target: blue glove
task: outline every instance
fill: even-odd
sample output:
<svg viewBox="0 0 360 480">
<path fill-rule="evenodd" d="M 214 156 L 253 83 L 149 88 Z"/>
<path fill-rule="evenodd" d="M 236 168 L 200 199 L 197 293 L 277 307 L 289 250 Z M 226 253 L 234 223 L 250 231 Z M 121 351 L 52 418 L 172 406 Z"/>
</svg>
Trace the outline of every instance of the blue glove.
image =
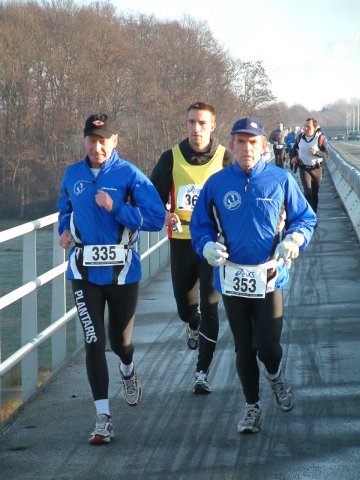
<svg viewBox="0 0 360 480">
<path fill-rule="evenodd" d="M 228 257 L 228 253 L 226 251 L 226 247 L 218 242 L 207 242 L 204 246 L 203 251 L 203 255 L 206 259 L 209 264 L 213 266 L 219 266 L 223 265 L 226 261 Z"/>
</svg>

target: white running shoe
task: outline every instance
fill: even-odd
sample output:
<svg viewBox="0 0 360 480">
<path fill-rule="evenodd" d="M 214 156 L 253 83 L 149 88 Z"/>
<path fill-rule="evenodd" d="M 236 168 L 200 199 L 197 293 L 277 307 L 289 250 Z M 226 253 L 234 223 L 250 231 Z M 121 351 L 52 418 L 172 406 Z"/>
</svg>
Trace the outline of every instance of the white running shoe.
<svg viewBox="0 0 360 480">
<path fill-rule="evenodd" d="M 99 414 L 96 418 L 96 422 L 94 431 L 91 434 L 89 438 L 89 443 L 94 445 L 103 444 L 109 443 L 112 437 L 114 437 L 114 433 L 113 426 L 111 421 L 111 417 L 106 414 Z"/>
<path fill-rule="evenodd" d="M 129 406 L 135 406 L 139 404 L 142 396 L 142 389 L 140 380 L 137 375 L 134 368 L 130 376 L 126 377 L 122 374 L 121 370 L 119 367 L 122 381 L 123 391 L 123 397 Z"/>
<path fill-rule="evenodd" d="M 261 410 L 259 404 L 246 404 L 245 410 L 245 414 L 244 419 L 239 422 L 237 428 L 238 433 L 244 434 L 247 433 L 255 433 L 259 432 L 260 424 Z"/>
<path fill-rule="evenodd" d="M 198 329 L 195 330 L 191 329 L 189 325 L 187 325 L 186 330 L 186 338 L 187 344 L 189 349 L 194 350 L 196 350 L 198 348 L 199 338 L 199 333 Z"/>
<path fill-rule="evenodd" d="M 211 389 L 209 383 L 208 384 L 207 374 L 205 373 L 201 370 L 200 372 L 196 372 L 195 377 L 195 381 L 193 389 L 193 393 L 196 394 L 207 394 L 211 393 Z"/>
</svg>

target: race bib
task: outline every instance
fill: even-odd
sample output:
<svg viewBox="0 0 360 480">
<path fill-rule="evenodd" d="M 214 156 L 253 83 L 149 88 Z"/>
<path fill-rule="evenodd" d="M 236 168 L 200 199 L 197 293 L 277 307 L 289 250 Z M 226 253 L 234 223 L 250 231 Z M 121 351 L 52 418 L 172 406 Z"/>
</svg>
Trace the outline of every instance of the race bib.
<svg viewBox="0 0 360 480">
<path fill-rule="evenodd" d="M 276 149 L 281 149 L 285 146 L 283 145 L 278 145 L 280 144 L 276 145 Z"/>
<path fill-rule="evenodd" d="M 220 277 L 222 293 L 225 295 L 252 298 L 264 298 L 265 296 L 267 284 L 267 276 L 268 264 L 266 264 L 255 266 L 242 265 L 227 263 L 220 267 Z"/>
<path fill-rule="evenodd" d="M 125 265 L 125 249 L 123 245 L 85 245 L 83 248 L 83 266 L 102 266 L 121 265 Z"/>
<path fill-rule="evenodd" d="M 192 184 L 187 185 L 179 187 L 176 201 L 178 210 L 189 211 L 193 211 L 194 208 L 199 195 L 203 185 Z"/>
</svg>

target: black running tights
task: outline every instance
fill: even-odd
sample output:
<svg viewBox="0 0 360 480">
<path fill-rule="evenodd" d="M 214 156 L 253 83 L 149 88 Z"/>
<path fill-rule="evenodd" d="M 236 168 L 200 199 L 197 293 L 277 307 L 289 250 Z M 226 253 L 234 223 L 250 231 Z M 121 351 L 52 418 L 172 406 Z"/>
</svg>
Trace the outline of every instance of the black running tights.
<svg viewBox="0 0 360 480">
<path fill-rule="evenodd" d="M 121 360 L 125 364 L 130 364 L 133 357 L 134 348 L 131 342 L 132 324 L 134 318 L 138 295 L 138 283 L 123 285 L 96 285 L 92 283 L 80 280 L 73 280 L 72 285 L 73 293 L 78 313 L 84 332 L 86 355 L 86 363 L 87 373 L 94 400 L 107 399 L 108 395 L 109 377 L 105 351 L 106 339 L 104 316 L 106 303 L 108 307 L 108 333 L 110 346 L 113 351 Z"/>
<path fill-rule="evenodd" d="M 311 170 L 300 167 L 300 178 L 302 183 L 304 195 L 306 199 L 309 203 L 315 213 L 317 213 L 318 205 L 318 200 L 320 185 L 321 184 L 323 171 L 322 166 Z"/>
<path fill-rule="evenodd" d="M 207 372 L 210 366 L 216 346 L 219 331 L 218 302 L 220 297 L 213 285 L 213 268 L 196 254 L 191 245 L 191 240 L 183 240 L 171 239 L 170 243 L 171 265 L 171 271 L 174 295 L 176 301 L 179 318 L 184 322 L 189 324 L 192 329 L 199 328 L 200 335 L 199 342 L 199 353 L 197 365 L 197 371 L 204 370 L 202 371 Z"/>
<path fill-rule="evenodd" d="M 257 358 L 264 364 L 269 374 L 276 374 L 279 368 L 282 356 L 282 348 L 280 342 L 283 320 L 283 301 L 282 290 L 266 294 L 265 298 L 253 299 L 223 295 L 223 302 L 234 339 L 236 356 L 236 365 L 246 402 L 252 404 L 259 401 L 259 369 Z"/>
</svg>

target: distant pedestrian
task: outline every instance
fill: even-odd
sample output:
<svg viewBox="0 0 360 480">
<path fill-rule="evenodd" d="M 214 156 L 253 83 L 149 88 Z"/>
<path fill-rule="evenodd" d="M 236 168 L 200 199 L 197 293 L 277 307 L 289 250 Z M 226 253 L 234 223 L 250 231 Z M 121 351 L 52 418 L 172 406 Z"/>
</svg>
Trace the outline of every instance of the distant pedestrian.
<svg viewBox="0 0 360 480">
<path fill-rule="evenodd" d="M 304 132 L 297 137 L 293 148 L 295 154 L 292 160 L 293 164 L 298 166 L 300 170 L 300 177 L 302 184 L 305 197 L 307 199 L 315 213 L 317 213 L 318 207 L 318 196 L 323 174 L 323 161 L 328 155 L 325 137 L 321 132 L 318 122 L 313 118 L 307 118 L 304 127 Z"/>
<path fill-rule="evenodd" d="M 277 128 L 270 134 L 269 141 L 273 146 L 273 151 L 275 159 L 275 165 L 283 169 L 286 161 L 286 149 L 285 140 L 287 133 L 284 129 L 283 123 L 279 123 Z"/>
<path fill-rule="evenodd" d="M 292 127 L 290 132 L 287 135 L 285 139 L 286 150 L 289 160 L 290 171 L 294 172 L 294 165 L 291 160 L 296 154 L 293 147 L 294 147 L 296 140 L 297 132 L 296 127 Z"/>
</svg>

